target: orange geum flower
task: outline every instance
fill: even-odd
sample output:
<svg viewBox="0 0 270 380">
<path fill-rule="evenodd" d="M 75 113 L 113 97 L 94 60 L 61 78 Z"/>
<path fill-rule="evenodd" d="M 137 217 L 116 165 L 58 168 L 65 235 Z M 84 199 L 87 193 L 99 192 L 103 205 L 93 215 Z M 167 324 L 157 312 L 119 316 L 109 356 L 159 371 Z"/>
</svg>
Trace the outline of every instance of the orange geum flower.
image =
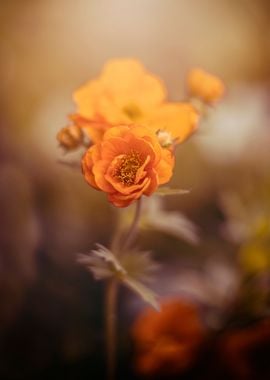
<svg viewBox="0 0 270 380">
<path fill-rule="evenodd" d="M 171 150 L 162 148 L 159 142 L 156 134 L 146 127 L 134 125 L 130 126 L 120 126 L 111 128 L 105 132 L 102 141 L 94 145 L 87 150 L 82 160 L 82 168 L 85 179 L 92 186 L 97 189 L 105 192 L 108 196 L 108 200 L 117 207 L 125 207 L 144 195 L 150 196 L 157 188 L 160 185 L 168 182 L 171 178 L 174 165 L 174 156 Z"/>
<path fill-rule="evenodd" d="M 140 315 L 136 321 L 132 331 L 135 345 L 136 357 L 136 367 L 139 372 L 145 375 L 161 375 L 165 376 L 174 375 L 178 375 L 185 370 L 191 367 L 197 356 L 206 335 L 206 331 L 200 319 L 197 308 L 193 305 L 180 299 L 171 299 L 161 303 L 161 312 L 157 312 L 152 309 L 148 309 Z"/>
<path fill-rule="evenodd" d="M 269 358 L 270 338 L 270 321 L 269 317 L 243 327 L 227 331 L 226 333 L 221 336 L 218 342 L 218 350 L 220 358 L 229 370 L 235 379 L 264 379 L 269 378 L 269 372 L 270 366 L 263 360 L 260 361 L 260 358 Z"/>
<path fill-rule="evenodd" d="M 74 94 L 74 99 L 77 106 L 76 114 L 71 116 L 77 126 L 84 128 L 87 134 L 94 143 L 101 140 L 105 131 L 113 126 L 122 125 L 138 124 L 150 127 L 155 133 L 159 130 L 164 130 L 171 134 L 172 138 L 178 143 L 183 141 L 196 129 L 198 120 L 198 114 L 192 105 L 188 103 L 175 103 L 167 102 L 166 97 L 166 89 L 162 81 L 156 76 L 148 72 L 139 61 L 132 59 L 117 59 L 108 61 L 105 65 L 101 74 L 97 79 L 90 81 L 78 89 Z"/>
<path fill-rule="evenodd" d="M 166 94 L 166 90 L 161 80 L 157 77 L 147 72 L 143 65 L 139 61 L 132 59 L 116 59 L 111 60 L 106 63 L 100 76 L 95 80 L 90 81 L 78 89 L 74 94 L 74 99 L 77 106 L 77 113 L 82 117 L 91 121 L 101 122 L 107 124 L 107 128 L 113 125 L 136 123 L 142 124 L 147 114 L 157 107 L 164 101 Z"/>
<path fill-rule="evenodd" d="M 220 99 L 224 95 L 225 87 L 221 79 L 216 76 L 212 75 L 201 69 L 192 69 L 189 73 L 187 79 L 187 85 L 189 93 L 193 96 L 201 99 L 206 103 L 210 104 L 214 103 Z"/>
<path fill-rule="evenodd" d="M 170 134 L 171 138 L 176 144 L 181 143 L 187 139 L 197 128 L 199 120 L 199 114 L 193 106 L 189 103 L 165 103 L 158 108 L 149 118 L 148 125 L 154 130 L 159 132 L 159 136 L 164 139 L 164 133 Z M 169 140 L 167 137 L 167 141 Z"/>
<path fill-rule="evenodd" d="M 104 122 L 99 120 L 89 120 L 83 117 L 78 114 L 72 114 L 68 116 L 70 117 L 69 118 L 74 124 L 78 128 L 80 128 L 91 141 L 92 142 L 100 141 L 102 138 L 106 130 L 111 126 Z"/>
</svg>

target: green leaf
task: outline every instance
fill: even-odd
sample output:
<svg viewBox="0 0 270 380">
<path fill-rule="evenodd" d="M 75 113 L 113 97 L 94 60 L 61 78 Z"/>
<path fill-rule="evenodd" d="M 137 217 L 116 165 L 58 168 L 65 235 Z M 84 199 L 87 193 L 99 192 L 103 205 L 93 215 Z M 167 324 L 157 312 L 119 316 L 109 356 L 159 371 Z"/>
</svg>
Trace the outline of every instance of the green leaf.
<svg viewBox="0 0 270 380">
<path fill-rule="evenodd" d="M 167 187 L 161 187 L 153 194 L 161 196 L 174 195 L 180 195 L 187 194 L 191 191 L 190 190 L 178 189 L 174 189 Z"/>
</svg>

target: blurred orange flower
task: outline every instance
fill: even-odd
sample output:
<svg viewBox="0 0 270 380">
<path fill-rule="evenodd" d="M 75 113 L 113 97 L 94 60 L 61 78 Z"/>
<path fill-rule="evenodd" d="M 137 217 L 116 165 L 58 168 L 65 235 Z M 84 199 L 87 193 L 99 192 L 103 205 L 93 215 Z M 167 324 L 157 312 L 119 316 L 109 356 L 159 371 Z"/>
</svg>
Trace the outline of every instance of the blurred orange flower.
<svg viewBox="0 0 270 380">
<path fill-rule="evenodd" d="M 167 375 L 178 374 L 191 366 L 195 359 L 205 337 L 205 330 L 199 317 L 198 312 L 195 306 L 179 299 L 173 299 L 162 304 L 161 312 L 159 313 L 151 309 L 147 309 L 137 320 L 133 328 L 133 336 L 137 355 L 136 360 L 136 366 L 139 372 L 146 375 Z"/>
<path fill-rule="evenodd" d="M 164 85 L 159 78 L 147 72 L 143 66 L 139 61 L 132 59 L 117 59 L 108 61 L 105 65 L 99 78 L 90 81 L 74 92 L 74 99 L 77 106 L 77 111 L 80 116 L 91 121 L 95 120 L 100 122 L 107 123 L 108 127 L 112 125 L 119 124 L 141 123 L 144 119 L 146 115 L 158 106 L 165 100 L 166 90 Z"/>
<path fill-rule="evenodd" d="M 159 130 L 164 131 L 170 134 L 172 139 L 177 143 L 180 143 L 187 139 L 197 128 L 199 120 L 199 115 L 193 106 L 189 103 L 165 103 L 151 115 L 149 115 L 149 119 L 148 123 L 155 131 Z"/>
<path fill-rule="evenodd" d="M 78 114 L 73 114 L 69 116 L 70 120 L 79 128 L 85 132 L 86 136 L 88 136 L 89 137 L 91 141 L 96 142 L 100 141 L 102 138 L 106 130 L 111 127 L 111 126 L 104 122 L 99 120 L 89 120 L 83 117 Z"/>
<path fill-rule="evenodd" d="M 105 131 L 113 126 L 120 125 L 138 124 L 151 127 L 155 133 L 159 129 L 164 129 L 170 133 L 179 142 L 183 141 L 196 127 L 198 118 L 195 109 L 190 105 L 179 103 L 166 103 L 166 89 L 162 81 L 156 76 L 148 72 L 139 61 L 132 59 L 116 59 L 108 61 L 105 65 L 101 74 L 96 80 L 91 80 L 80 88 L 74 93 L 74 99 L 77 106 L 76 114 L 71 117 L 76 119 L 76 125 L 86 129 L 87 133 L 94 143 L 99 142 Z"/>
<path fill-rule="evenodd" d="M 192 69 L 188 75 L 187 82 L 188 90 L 191 95 L 199 98 L 205 102 L 209 104 L 215 103 L 217 101 L 223 96 L 225 89 L 223 82 L 217 77 L 208 73 L 201 69 Z"/>
<path fill-rule="evenodd" d="M 267 368 L 263 363 L 265 359 L 267 361 L 269 357 L 270 341 L 270 319 L 268 318 L 247 327 L 229 332 L 228 332 L 220 339 L 219 346 L 220 353 L 222 360 L 226 365 L 234 376 L 238 379 L 248 380 L 255 379 L 269 378 L 269 364 Z M 263 372 L 266 377 L 262 376 L 261 372 Z M 268 377 L 266 374 L 267 371 Z"/>
<path fill-rule="evenodd" d="M 172 153 L 169 149 L 163 149 L 160 145 L 157 137 L 152 131 L 145 127 L 137 126 L 122 126 L 110 128 L 105 133 L 102 141 L 89 148 L 82 159 L 82 168 L 86 181 L 92 186 L 107 193 L 109 201 L 118 207 L 125 207 L 143 195 L 151 195 L 156 189 L 160 185 L 169 181 L 172 175 L 172 171 L 174 166 L 174 157 Z"/>
</svg>

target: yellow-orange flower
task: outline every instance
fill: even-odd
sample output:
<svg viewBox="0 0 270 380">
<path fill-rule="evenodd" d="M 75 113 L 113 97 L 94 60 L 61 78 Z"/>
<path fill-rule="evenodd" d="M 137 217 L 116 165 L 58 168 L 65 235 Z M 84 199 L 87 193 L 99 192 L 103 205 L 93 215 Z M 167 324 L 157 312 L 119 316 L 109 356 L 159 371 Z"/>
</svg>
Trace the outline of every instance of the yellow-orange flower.
<svg viewBox="0 0 270 380">
<path fill-rule="evenodd" d="M 176 143 L 180 143 L 187 139 L 197 128 L 199 120 L 199 115 L 193 106 L 189 103 L 164 103 L 151 115 L 149 117 L 148 125 L 155 131 L 159 130 L 163 131 L 168 132 Z"/>
<path fill-rule="evenodd" d="M 132 331 L 136 350 L 136 366 L 138 371 L 146 375 L 167 375 L 178 374 L 191 366 L 195 359 L 205 337 L 205 330 L 199 317 L 196 307 L 180 299 L 173 299 L 162 303 L 161 313 L 157 312 L 152 309 L 147 309 L 137 320 Z"/>
<path fill-rule="evenodd" d="M 159 78 L 147 72 L 143 66 L 139 61 L 132 59 L 117 59 L 108 61 L 105 65 L 99 78 L 90 81 L 77 90 L 74 94 L 74 99 L 77 106 L 77 113 L 86 119 L 102 121 L 110 125 L 119 124 L 140 123 L 144 118 L 145 114 L 159 105 L 164 101 L 166 95 L 166 91 L 165 87 Z"/>
<path fill-rule="evenodd" d="M 225 89 L 225 87 L 221 79 L 201 69 L 192 69 L 188 75 L 187 82 L 188 90 L 191 95 L 199 98 L 205 102 L 211 104 L 219 100 L 223 96 Z"/>
<path fill-rule="evenodd" d="M 73 114 L 69 116 L 70 120 L 79 128 L 83 130 L 84 130 L 85 134 L 89 137 L 92 142 L 97 142 L 101 140 L 106 130 L 110 128 L 111 126 L 107 123 L 104 122 L 100 120 L 89 120 L 83 117 L 78 114 Z"/>
<path fill-rule="evenodd" d="M 86 129 L 86 131 L 94 143 L 100 141 L 105 131 L 110 128 L 117 125 L 128 125 L 134 123 L 152 128 L 155 133 L 159 129 L 164 129 L 171 134 L 173 138 L 177 138 L 177 142 L 181 142 L 187 138 L 194 130 L 197 126 L 198 116 L 195 110 L 190 104 L 182 103 L 170 103 L 166 101 L 166 90 L 162 81 L 156 76 L 148 72 L 141 63 L 133 59 L 116 59 L 108 61 L 99 77 L 95 80 L 90 81 L 80 88 L 74 93 L 74 99 L 77 106 L 76 115 L 72 115 L 76 120 L 76 125 Z"/>
<path fill-rule="evenodd" d="M 174 157 L 171 151 L 167 149 L 163 149 L 160 145 L 157 137 L 152 131 L 145 127 L 134 125 L 132 126 L 125 126 L 113 127 L 106 131 L 101 142 L 94 145 L 87 150 L 82 160 L 82 168 L 86 181 L 92 186 L 107 193 L 109 201 L 118 207 L 126 207 L 134 201 L 138 199 L 143 195 L 151 195 L 156 189 L 160 185 L 169 181 L 172 175 L 172 171 L 174 166 Z"/>
</svg>

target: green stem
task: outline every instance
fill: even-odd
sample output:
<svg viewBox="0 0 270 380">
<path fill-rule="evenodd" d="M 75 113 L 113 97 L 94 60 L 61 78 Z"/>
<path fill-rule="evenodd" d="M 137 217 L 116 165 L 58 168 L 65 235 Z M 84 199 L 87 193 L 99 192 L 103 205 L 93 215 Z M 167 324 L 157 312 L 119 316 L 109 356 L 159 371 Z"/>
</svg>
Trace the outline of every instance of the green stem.
<svg viewBox="0 0 270 380">
<path fill-rule="evenodd" d="M 132 244 L 136 237 L 138 232 L 138 226 L 141 214 L 142 204 L 141 197 L 136 203 L 136 208 L 134 218 L 132 223 L 128 231 L 123 244 L 122 247 L 123 252 L 126 249 Z"/>
<path fill-rule="evenodd" d="M 107 355 L 107 380 L 114 380 L 115 376 L 116 350 L 116 314 L 117 298 L 118 282 L 116 278 L 112 278 L 107 284 L 105 304 L 106 326 L 106 333 Z M 140 217 L 141 211 L 141 200 L 138 200 L 136 204 L 136 208 L 133 221 L 127 233 L 121 248 L 121 251 L 124 252 L 133 242 L 137 235 L 138 229 L 138 225 Z M 112 244 L 113 244 L 118 246 L 118 239 L 114 239 Z"/>
<path fill-rule="evenodd" d="M 105 304 L 106 310 L 105 317 L 106 315 L 106 333 L 107 355 L 107 379 L 112 380 L 115 378 L 116 346 L 116 303 L 118 284 L 116 279 L 110 279 L 107 285 L 106 294 Z"/>
</svg>

